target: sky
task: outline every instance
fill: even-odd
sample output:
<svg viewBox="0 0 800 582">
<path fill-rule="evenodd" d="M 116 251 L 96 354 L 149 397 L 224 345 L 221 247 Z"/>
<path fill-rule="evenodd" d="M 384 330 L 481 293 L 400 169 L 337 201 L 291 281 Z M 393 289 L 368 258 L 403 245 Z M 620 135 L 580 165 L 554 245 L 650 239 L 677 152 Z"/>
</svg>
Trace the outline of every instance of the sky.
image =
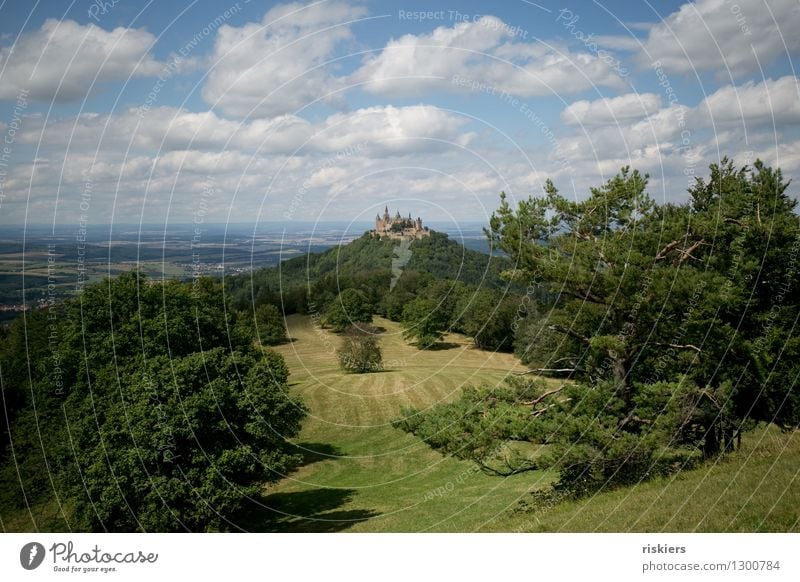
<svg viewBox="0 0 800 582">
<path fill-rule="evenodd" d="M 564 195 L 580 199 L 628 165 L 650 175 L 648 191 L 659 202 L 682 202 L 694 177 L 707 175 L 708 165 L 728 156 L 742 165 L 761 159 L 793 178 L 800 173 L 800 92 L 793 60 L 800 52 L 800 3 L 796 0 L 738 0 L 577 2 L 377 1 L 324 0 L 315 2 L 94 0 L 78 1 L 2 2 L 0 17 L 0 225 L 59 224 L 275 223 L 370 220 L 386 206 L 434 221 L 483 221 L 497 208 L 501 190 L 513 200 L 540 195 L 549 177 Z"/>
</svg>

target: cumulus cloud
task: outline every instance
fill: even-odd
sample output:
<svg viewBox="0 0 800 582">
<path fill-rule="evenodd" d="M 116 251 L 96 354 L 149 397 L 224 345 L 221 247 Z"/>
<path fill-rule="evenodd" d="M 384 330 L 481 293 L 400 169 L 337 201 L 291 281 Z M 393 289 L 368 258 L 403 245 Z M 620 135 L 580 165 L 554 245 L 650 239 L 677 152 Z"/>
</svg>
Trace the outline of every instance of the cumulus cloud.
<svg viewBox="0 0 800 582">
<path fill-rule="evenodd" d="M 568 125 L 581 125 L 580 133 L 569 134 L 559 139 L 559 153 L 573 160 L 595 160 L 618 159 L 621 152 L 631 156 L 644 151 L 675 152 L 685 156 L 690 148 L 696 153 L 701 146 L 712 149 L 712 144 L 720 145 L 724 150 L 749 149 L 765 134 L 757 129 L 773 126 L 785 131 L 790 124 L 800 123 L 800 86 L 796 77 L 787 76 L 774 80 L 769 79 L 758 83 L 749 81 L 739 85 L 725 85 L 693 107 L 677 103 L 659 108 L 660 98 L 654 94 L 629 94 L 614 98 L 591 101 L 578 101 L 567 106 L 561 113 L 561 120 Z M 732 133 L 732 126 L 738 126 L 738 130 Z"/>
<path fill-rule="evenodd" d="M 768 79 L 758 83 L 750 81 L 738 86 L 726 85 L 707 97 L 697 108 L 699 114 L 708 116 L 713 123 L 744 122 L 751 125 L 800 123 L 800 86 L 795 76 L 785 76 L 775 80 Z"/>
<path fill-rule="evenodd" d="M 462 133 L 462 128 L 467 122 L 466 118 L 456 116 L 433 106 L 425 105 L 399 107 L 389 106 L 371 107 L 348 113 L 336 114 L 328 118 L 311 141 L 311 146 L 324 151 L 335 151 L 364 144 L 366 150 L 371 150 L 373 155 L 384 153 L 418 152 L 446 148 L 449 142 L 465 147 L 474 136 L 472 132 Z"/>
<path fill-rule="evenodd" d="M 644 50 L 638 56 L 639 63 L 646 67 L 654 61 L 660 61 L 664 70 L 677 73 L 714 70 L 719 77 L 738 76 L 770 64 L 781 54 L 795 54 L 800 48 L 800 38 L 795 32 L 800 29 L 800 4 L 795 0 L 764 0 L 748 2 L 732 2 L 725 0 L 699 0 L 684 5 L 651 28 L 644 44 Z"/>
<path fill-rule="evenodd" d="M 26 117 L 19 139 L 25 143 L 37 143 L 41 140 L 46 148 L 68 149 L 89 152 L 112 149 L 124 152 L 130 144 L 135 151 L 160 152 L 185 150 L 238 151 L 262 155 L 290 155 L 294 153 L 333 153 L 350 148 L 357 148 L 377 157 L 402 153 L 446 148 L 450 143 L 466 146 L 475 134 L 463 130 L 468 119 L 428 105 L 397 107 L 389 105 L 359 109 L 351 112 L 334 114 L 316 124 L 294 115 L 285 115 L 270 119 L 256 119 L 239 122 L 220 117 L 213 112 L 191 112 L 183 109 L 168 107 L 154 108 L 141 117 L 140 110 L 133 108 L 118 114 L 85 113 L 76 117 L 45 122 L 39 115 Z"/>
<path fill-rule="evenodd" d="M 612 98 L 603 98 L 591 101 L 585 100 L 574 102 L 562 111 L 561 120 L 565 123 L 571 125 L 585 125 L 614 124 L 648 116 L 660 108 L 661 100 L 659 94 L 649 93 L 630 93 Z"/>
<path fill-rule="evenodd" d="M 353 76 L 354 80 L 364 83 L 367 90 L 374 93 L 398 95 L 415 95 L 424 90 L 456 91 L 471 87 L 473 82 L 515 95 L 526 97 L 565 92 L 569 93 L 581 91 L 599 85 L 620 88 L 624 86 L 622 80 L 607 63 L 588 53 L 572 53 L 564 47 L 537 42 L 527 43 L 515 41 L 515 30 L 496 17 L 485 16 L 474 22 L 461 22 L 451 27 L 438 27 L 432 33 L 419 35 L 408 34 L 389 42 L 377 56 L 368 57 L 362 66 Z"/>
<path fill-rule="evenodd" d="M 681 120 L 686 120 L 689 112 L 686 108 L 676 105 L 659 109 L 643 119 L 630 119 L 613 124 L 594 126 L 585 125 L 580 133 L 566 136 L 558 140 L 558 154 L 572 161 L 581 160 L 594 160 L 617 159 L 627 156 L 635 157 L 652 148 L 667 150 L 674 149 L 673 139 L 679 137 L 685 126 L 681 125 Z"/>
<path fill-rule="evenodd" d="M 248 23 L 241 27 L 226 25 L 219 27 L 211 59 L 212 67 L 202 93 L 204 99 L 227 114 L 238 116 L 274 116 L 294 111 L 320 98 L 341 85 L 341 79 L 334 76 L 326 65 L 338 45 L 353 38 L 348 22 L 362 17 L 366 12 L 364 8 L 337 2 L 322 2 L 309 5 L 295 3 L 278 6 L 268 11 L 260 23 Z"/>
<path fill-rule="evenodd" d="M 156 40 L 153 35 L 142 29 L 117 28 L 109 32 L 93 24 L 81 25 L 74 21 L 47 19 L 39 30 L 22 36 L 14 45 L 0 48 L 0 99 L 10 100 L 16 99 L 21 90 L 27 90 L 29 98 L 37 100 L 72 100 L 85 96 L 92 86 L 114 80 L 123 80 L 131 76 L 157 74 L 163 67 L 148 53 Z"/>
</svg>

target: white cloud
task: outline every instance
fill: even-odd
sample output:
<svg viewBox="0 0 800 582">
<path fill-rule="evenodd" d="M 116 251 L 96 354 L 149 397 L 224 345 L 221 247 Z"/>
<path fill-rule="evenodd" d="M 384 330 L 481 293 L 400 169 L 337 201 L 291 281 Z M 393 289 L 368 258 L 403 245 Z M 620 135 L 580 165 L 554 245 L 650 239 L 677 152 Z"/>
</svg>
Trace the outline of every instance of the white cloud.
<svg viewBox="0 0 800 582">
<path fill-rule="evenodd" d="M 14 45 L 0 48 L 0 99 L 15 100 L 21 90 L 27 90 L 29 98 L 39 100 L 69 100 L 84 97 L 94 84 L 115 80 L 123 80 L 132 75 L 156 75 L 163 67 L 148 54 L 156 38 L 144 29 L 117 28 L 111 31 L 107 31 L 93 24 L 82 25 L 70 20 L 59 21 L 54 19 L 47 19 L 39 30 L 21 37 Z"/>
<path fill-rule="evenodd" d="M 123 151 L 132 143 L 134 150 L 155 153 L 186 150 L 239 151 L 262 155 L 289 155 L 297 151 L 302 155 L 313 153 L 331 154 L 350 148 L 357 148 L 374 157 L 446 148 L 449 142 L 465 147 L 474 135 L 462 129 L 469 119 L 426 105 L 399 107 L 388 105 L 361 109 L 346 113 L 335 114 L 318 123 L 313 123 L 291 114 L 271 119 L 257 119 L 240 122 L 222 118 L 211 112 L 196 113 L 169 107 L 154 108 L 140 118 L 138 109 L 130 109 L 117 115 L 82 114 L 77 117 L 50 121 L 43 128 L 41 115 L 26 117 L 19 140 L 26 143 L 43 142 L 45 149 L 66 149 L 91 152 L 101 149 Z"/>
<path fill-rule="evenodd" d="M 389 105 L 382 107 L 371 107 L 348 113 L 336 114 L 328 118 L 311 141 L 311 146 L 323 151 L 333 152 L 362 145 L 366 151 L 372 151 L 371 155 L 379 155 L 386 153 L 422 152 L 445 147 L 448 141 L 465 147 L 475 135 L 471 133 L 461 133 L 462 128 L 468 120 L 428 105 L 408 106 L 399 108 Z"/>
<path fill-rule="evenodd" d="M 658 94 L 650 93 L 630 93 L 612 98 L 604 98 L 592 101 L 584 100 L 574 102 L 562 111 L 561 120 L 566 124 L 577 125 L 615 124 L 645 117 L 660 109 L 661 99 Z"/>
<path fill-rule="evenodd" d="M 651 28 L 643 49 L 637 57 L 640 64 L 647 68 L 655 61 L 660 61 L 665 71 L 678 73 L 713 70 L 720 77 L 731 75 L 736 76 L 768 66 L 778 55 L 797 52 L 800 47 L 800 4 L 795 0 L 744 1 L 734 2 L 723 0 L 699 0 L 684 5 Z"/>
<path fill-rule="evenodd" d="M 686 155 L 691 149 L 694 153 L 719 149 L 726 153 L 755 148 L 771 130 L 759 132 L 759 128 L 775 126 L 783 131 L 790 124 L 800 123 L 800 88 L 795 77 L 787 76 L 776 80 L 766 80 L 760 83 L 748 82 L 738 86 L 730 85 L 723 86 L 694 107 L 679 104 L 658 108 L 659 96 L 630 94 L 614 98 L 574 102 L 562 111 L 561 118 L 564 123 L 581 126 L 581 131 L 558 139 L 559 153 L 574 161 L 597 160 L 617 160 L 649 151 L 667 155 L 671 153 Z"/>
<path fill-rule="evenodd" d="M 439 27 L 429 34 L 418 35 L 408 34 L 389 42 L 377 56 L 367 58 L 362 66 L 353 76 L 354 80 L 365 83 L 366 89 L 374 93 L 397 95 L 415 95 L 424 90 L 458 91 L 470 88 L 473 83 L 482 83 L 499 91 L 525 97 L 565 92 L 577 92 L 599 85 L 621 88 L 625 85 L 608 64 L 588 53 L 571 53 L 566 48 L 537 42 L 530 43 L 514 42 L 516 36 L 512 28 L 496 17 L 486 16 L 475 22 L 462 22 L 450 27 Z"/>
<path fill-rule="evenodd" d="M 333 184 L 344 182 L 346 177 L 348 176 L 348 172 L 345 168 L 338 166 L 334 167 L 326 167 L 316 170 L 310 177 L 307 182 L 308 187 L 329 187 Z"/>
<path fill-rule="evenodd" d="M 687 108 L 677 105 L 660 109 L 645 118 L 608 125 L 593 126 L 583 125 L 581 133 L 567 136 L 558 140 L 558 154 L 571 161 L 586 160 L 606 160 L 637 156 L 654 147 L 670 151 L 678 146 L 671 141 L 679 137 L 683 129 L 681 119 L 687 120 L 689 113 Z"/>
<path fill-rule="evenodd" d="M 780 167 L 784 173 L 790 177 L 800 172 L 800 140 L 796 140 L 791 142 L 778 145 L 774 144 L 768 148 L 764 148 L 750 154 L 750 159 L 748 163 L 752 163 L 752 159 L 759 158 L 767 164 L 773 167 Z"/>
<path fill-rule="evenodd" d="M 738 86 L 726 85 L 707 97 L 697 108 L 698 116 L 709 116 L 714 123 L 737 122 L 744 122 L 749 125 L 800 123 L 800 86 L 796 77 L 785 76 L 775 80 L 767 79 L 760 83 L 748 82 Z"/>
<path fill-rule="evenodd" d="M 278 6 L 268 11 L 260 23 L 248 23 L 241 27 L 226 25 L 219 28 L 211 61 L 213 65 L 201 94 L 208 103 L 231 115 L 265 117 L 292 112 L 325 95 L 342 83 L 324 64 L 331 56 L 338 45 L 353 38 L 349 26 L 342 24 L 365 15 L 365 8 L 337 2 L 321 2 L 307 6 L 297 3 Z"/>
</svg>

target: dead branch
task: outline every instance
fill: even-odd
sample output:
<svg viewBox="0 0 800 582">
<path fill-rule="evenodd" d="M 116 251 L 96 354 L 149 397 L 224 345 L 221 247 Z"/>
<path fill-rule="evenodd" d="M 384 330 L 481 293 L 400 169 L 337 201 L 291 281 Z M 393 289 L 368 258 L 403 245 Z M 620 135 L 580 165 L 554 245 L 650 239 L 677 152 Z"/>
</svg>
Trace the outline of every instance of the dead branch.
<svg viewBox="0 0 800 582">
<path fill-rule="evenodd" d="M 702 238 L 686 249 L 683 249 L 679 251 L 682 255 L 678 262 L 679 265 L 683 263 L 686 260 L 690 258 L 694 260 L 699 260 L 690 253 L 694 252 L 700 246 L 706 242 Z"/>
<path fill-rule="evenodd" d="M 520 404 L 529 406 L 533 407 L 535 406 L 546 398 L 561 391 L 566 385 L 562 384 L 561 386 L 555 389 L 547 391 L 542 394 L 538 397 L 530 401 L 521 402 Z"/>
<path fill-rule="evenodd" d="M 692 344 L 680 344 L 668 343 L 654 342 L 654 344 L 663 347 L 669 347 L 677 349 L 690 349 L 700 353 L 702 352 L 702 349 Z"/>
<path fill-rule="evenodd" d="M 658 252 L 655 257 L 655 260 L 662 260 L 666 258 L 667 254 L 681 243 L 681 239 L 676 239 L 669 243 Z"/>
<path fill-rule="evenodd" d="M 548 326 L 548 329 L 552 331 L 557 331 L 571 336 L 579 340 L 588 345 L 591 343 L 589 338 L 580 334 L 569 328 L 568 328 L 555 324 Z"/>
<path fill-rule="evenodd" d="M 553 403 L 542 408 L 531 412 L 531 417 L 534 418 L 538 417 L 549 409 L 557 405 L 557 403 Z M 571 398 L 567 398 L 562 401 L 562 403 L 564 402 L 568 402 L 572 400 Z"/>
</svg>

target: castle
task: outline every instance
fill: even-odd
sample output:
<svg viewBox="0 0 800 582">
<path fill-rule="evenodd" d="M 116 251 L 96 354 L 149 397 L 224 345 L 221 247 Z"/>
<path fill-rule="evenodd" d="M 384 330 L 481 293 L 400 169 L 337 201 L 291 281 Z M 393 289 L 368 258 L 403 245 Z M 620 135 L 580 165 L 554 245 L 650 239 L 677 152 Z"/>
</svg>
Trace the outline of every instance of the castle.
<svg viewBox="0 0 800 582">
<path fill-rule="evenodd" d="M 397 211 L 395 216 L 391 218 L 387 206 L 383 216 L 377 215 L 375 223 L 375 234 L 380 237 L 385 237 L 397 239 L 419 239 L 430 235 L 430 231 L 427 227 L 423 227 L 421 218 L 412 219 L 411 214 L 406 218 L 400 216 L 399 211 Z"/>
</svg>

